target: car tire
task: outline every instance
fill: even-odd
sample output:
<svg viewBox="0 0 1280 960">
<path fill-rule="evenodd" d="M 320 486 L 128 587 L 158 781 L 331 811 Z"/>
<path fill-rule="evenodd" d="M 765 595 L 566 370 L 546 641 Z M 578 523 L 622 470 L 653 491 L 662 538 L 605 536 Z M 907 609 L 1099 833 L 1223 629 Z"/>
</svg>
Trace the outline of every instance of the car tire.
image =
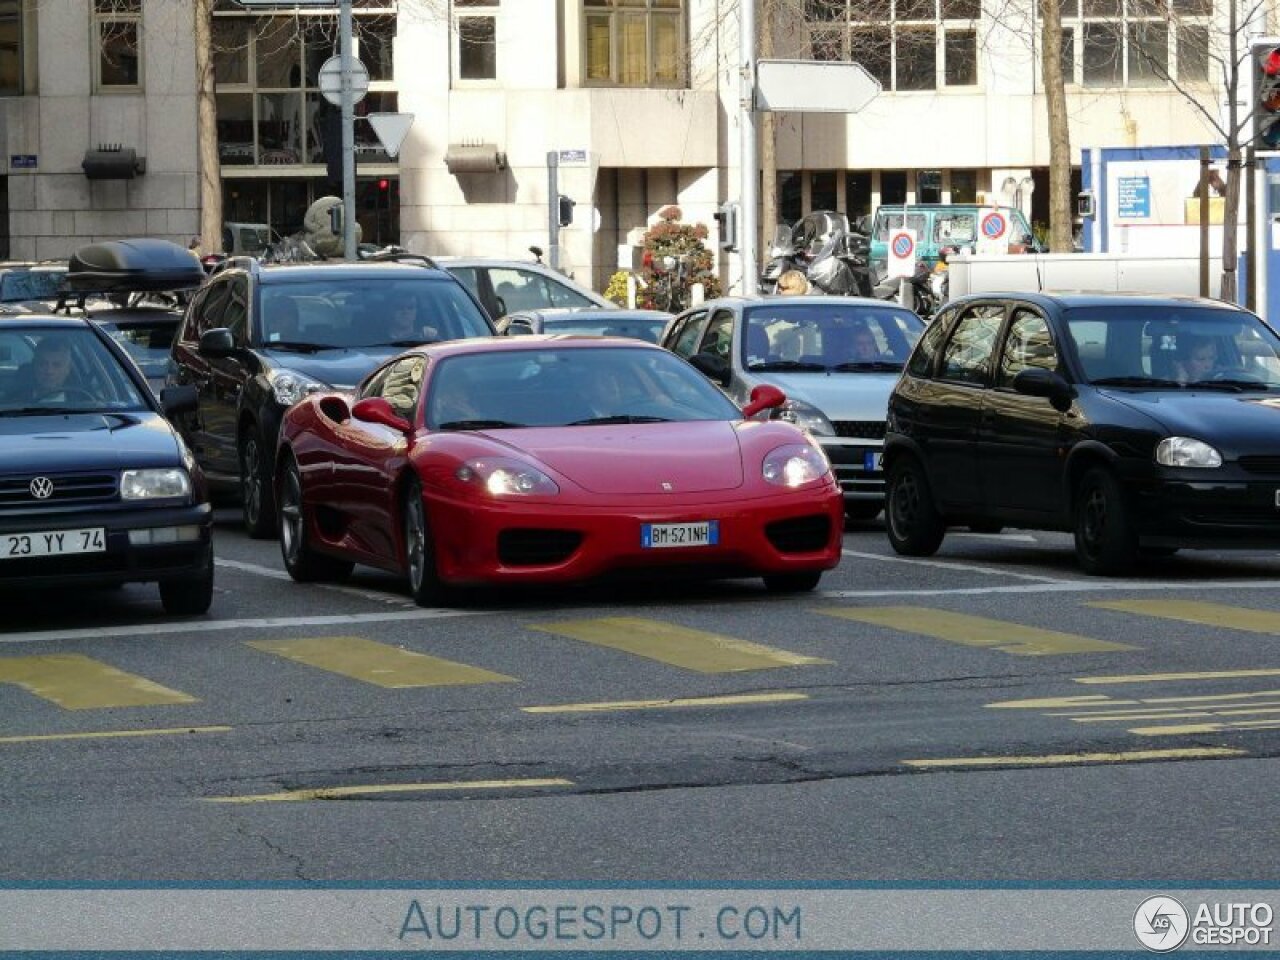
<svg viewBox="0 0 1280 960">
<path fill-rule="evenodd" d="M 1112 576 L 1129 572 L 1139 557 L 1138 538 L 1119 481 L 1109 469 L 1095 466 L 1087 471 L 1078 484 L 1074 504 L 1074 525 L 1075 546 L 1078 562 L 1086 573 L 1099 576 Z"/>
<path fill-rule="evenodd" d="M 864 501 L 845 502 L 844 510 L 846 518 L 851 521 L 858 522 L 868 522 L 873 520 L 884 510 L 884 504 L 879 501 L 868 502 Z"/>
<path fill-rule="evenodd" d="M 817 587 L 822 575 L 821 570 L 812 572 L 765 575 L 763 579 L 766 589 L 772 593 L 801 593 L 811 591 Z"/>
<path fill-rule="evenodd" d="M 213 591 L 214 575 L 212 549 L 208 551 L 206 568 L 190 578 L 160 581 L 158 585 L 162 607 L 167 614 L 176 615 L 197 615 L 206 613 L 211 606 Z"/>
<path fill-rule="evenodd" d="M 312 582 L 344 579 L 351 574 L 354 562 L 331 557 L 317 552 L 308 544 L 308 520 L 301 493 L 301 477 L 296 463 L 291 457 L 282 475 L 279 500 L 279 528 L 282 559 L 289 575 L 295 582 Z"/>
<path fill-rule="evenodd" d="M 929 556 L 935 554 L 945 536 L 946 526 L 934 503 L 928 480 L 923 467 L 914 457 L 902 457 L 893 463 L 886 483 L 886 531 L 891 545 L 898 554 L 909 556 Z"/>
<path fill-rule="evenodd" d="M 241 435 L 239 455 L 241 482 L 241 495 L 243 524 L 250 537 L 257 539 L 268 539 L 276 533 L 276 511 L 272 483 L 270 447 L 264 441 L 257 428 L 250 427 Z"/>
<path fill-rule="evenodd" d="M 421 484 L 415 479 L 406 484 L 402 508 L 402 517 L 405 559 L 411 593 L 418 606 L 430 607 L 446 605 L 452 594 L 439 578 L 433 534 L 427 523 Z"/>
</svg>

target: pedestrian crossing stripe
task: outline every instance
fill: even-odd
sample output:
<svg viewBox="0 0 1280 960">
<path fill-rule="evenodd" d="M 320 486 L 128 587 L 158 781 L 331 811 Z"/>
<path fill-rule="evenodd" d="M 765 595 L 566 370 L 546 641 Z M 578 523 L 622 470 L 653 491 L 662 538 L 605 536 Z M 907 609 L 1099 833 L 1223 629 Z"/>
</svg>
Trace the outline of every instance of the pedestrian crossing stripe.
<svg viewBox="0 0 1280 960">
<path fill-rule="evenodd" d="M 54 654 L 0 659 L 0 683 L 13 684 L 36 696 L 68 710 L 83 710 L 196 703 L 197 698 L 111 666 L 100 661 L 78 654 Z"/>
<path fill-rule="evenodd" d="M 1088 603 L 1091 607 L 1207 626 L 1271 635 L 1280 635 L 1280 611 L 1261 610 L 1193 600 L 1153 600 L 1133 599 L 1135 600 L 1097 601 Z"/>
<path fill-rule="evenodd" d="M 829 665 L 830 661 L 713 633 L 642 618 L 612 617 L 538 624 L 534 630 L 628 653 L 699 673 L 710 674 L 750 671 L 794 666 Z"/>
<path fill-rule="evenodd" d="M 394 689 L 518 682 L 515 678 L 481 668 L 357 637 L 312 637 L 308 638 L 251 641 L 247 644 L 254 649 L 280 656 L 292 661 L 388 689 Z"/>
<path fill-rule="evenodd" d="M 1039 656 L 1124 651 L 1136 649 L 1129 645 L 1025 625 L 1009 621 L 969 615 L 941 609 L 915 606 L 895 606 L 891 607 L 857 607 L 820 609 L 816 612 L 829 616 L 880 626 L 907 633 L 926 636 L 966 646 L 991 648 L 1009 654 L 1021 656 Z"/>
</svg>

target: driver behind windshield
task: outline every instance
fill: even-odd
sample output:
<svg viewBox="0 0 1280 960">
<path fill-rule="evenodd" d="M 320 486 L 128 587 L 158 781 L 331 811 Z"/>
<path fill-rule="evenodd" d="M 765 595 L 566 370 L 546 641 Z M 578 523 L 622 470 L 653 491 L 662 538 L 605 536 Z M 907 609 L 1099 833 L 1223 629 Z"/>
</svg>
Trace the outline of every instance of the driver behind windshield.
<svg viewBox="0 0 1280 960">
<path fill-rule="evenodd" d="M 66 401 L 71 377 L 72 361 L 70 344 L 64 337 L 46 336 L 35 345 L 32 362 L 9 399 L 24 401 Z"/>
</svg>

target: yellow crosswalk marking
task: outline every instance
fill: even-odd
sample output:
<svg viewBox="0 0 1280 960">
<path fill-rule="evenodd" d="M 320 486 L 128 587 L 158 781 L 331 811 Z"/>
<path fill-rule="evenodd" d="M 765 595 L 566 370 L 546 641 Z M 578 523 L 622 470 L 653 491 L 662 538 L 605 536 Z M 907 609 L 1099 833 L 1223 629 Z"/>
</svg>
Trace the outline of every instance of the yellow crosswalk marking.
<svg viewBox="0 0 1280 960">
<path fill-rule="evenodd" d="M 826 660 L 716 634 L 641 618 L 614 617 L 533 625 L 535 630 L 629 653 L 689 670 L 707 674 L 758 670 L 792 666 L 830 664 Z"/>
<path fill-rule="evenodd" d="M 1173 749 L 1102 753 L 1061 754 L 1034 756 L 1001 756 L 938 758 L 903 760 L 904 765 L 917 768 L 943 768 L 1062 765 L 1067 764 L 1132 762 L 1162 760 L 1209 759 L 1242 756 L 1247 755 L 1246 751 L 1227 748 L 1177 748 Z"/>
<path fill-rule="evenodd" d="M 295 639 L 250 641 L 248 645 L 256 649 L 281 656 L 299 663 L 389 689 L 516 682 L 514 678 L 473 666 L 415 652 L 357 637 L 317 637 Z"/>
<path fill-rule="evenodd" d="M 1262 634 L 1280 634 L 1280 612 L 1237 607 L 1229 605 L 1189 600 L 1138 600 L 1096 601 L 1088 604 L 1093 607 L 1220 628 L 1226 628 Z"/>
<path fill-rule="evenodd" d="M 817 611 L 826 615 L 886 627 L 908 633 L 920 634 L 949 642 L 976 647 L 990 647 L 1013 655 L 1036 656 L 1132 650 L 1131 646 L 1093 638 L 933 608 L 903 606 L 899 607 L 870 607 L 830 608 Z"/>
<path fill-rule="evenodd" d="M 1270 668 L 1204 672 L 1180 672 L 1126 675 L 1094 676 L 1074 679 L 1075 683 L 1085 685 L 1100 685 L 1169 682 L 1178 682 L 1192 680 L 1234 679 L 1280 676 L 1280 669 Z"/>
<path fill-rule="evenodd" d="M 267 794 L 205 798 L 210 803 L 239 804 L 270 802 L 291 802 L 354 798 L 393 793 L 429 793 L 451 791 L 562 787 L 573 786 L 573 781 L 560 778 L 502 780 L 360 785 L 293 790 Z"/>
<path fill-rule="evenodd" d="M 0 737 L 0 744 L 10 744 L 90 739 L 107 739 L 161 736 L 182 736 L 206 733 L 223 733 L 232 731 L 232 727 L 224 725 L 191 727 L 72 732 L 56 734 L 37 734 L 4 736 Z"/>
<path fill-rule="evenodd" d="M 194 703 L 197 698 L 85 656 L 76 654 L 57 654 L 0 659 L 0 683 L 14 684 L 34 695 L 69 710 L 81 710 Z"/>
<path fill-rule="evenodd" d="M 988 709 L 1077 709 L 1104 706 L 1108 707 L 1119 704 L 1137 704 L 1144 701 L 1113 699 L 1105 695 L 1089 695 L 1085 696 L 1075 696 L 1025 699 L 1004 701 L 986 704 Z"/>
<path fill-rule="evenodd" d="M 807 694 L 795 692 L 746 694 L 657 700 L 642 700 L 527 706 L 520 708 L 523 712 L 539 714 L 606 712 L 651 709 L 666 709 L 749 705 L 788 702 L 809 699 Z"/>
</svg>

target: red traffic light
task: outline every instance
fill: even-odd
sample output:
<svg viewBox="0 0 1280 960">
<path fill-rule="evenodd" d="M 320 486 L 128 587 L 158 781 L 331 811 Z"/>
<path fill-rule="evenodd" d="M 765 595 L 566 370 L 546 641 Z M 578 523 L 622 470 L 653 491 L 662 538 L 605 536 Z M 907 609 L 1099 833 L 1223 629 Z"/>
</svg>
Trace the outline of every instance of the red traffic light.
<svg viewBox="0 0 1280 960">
<path fill-rule="evenodd" d="M 1280 76 L 1280 47 L 1274 47 L 1259 57 L 1259 67 L 1264 75 L 1271 76 Z"/>
<path fill-rule="evenodd" d="M 389 180 L 385 178 L 378 180 L 378 189 L 381 191 L 385 191 L 389 189 Z"/>
</svg>

